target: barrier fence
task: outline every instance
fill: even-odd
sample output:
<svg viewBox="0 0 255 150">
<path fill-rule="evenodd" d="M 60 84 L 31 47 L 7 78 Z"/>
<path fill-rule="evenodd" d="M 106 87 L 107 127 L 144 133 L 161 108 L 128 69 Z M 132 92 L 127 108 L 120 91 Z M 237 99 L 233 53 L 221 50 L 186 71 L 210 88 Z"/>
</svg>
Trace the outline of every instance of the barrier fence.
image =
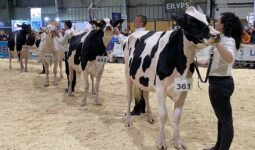
<svg viewBox="0 0 255 150">
<path fill-rule="evenodd" d="M 0 41 L 0 58 L 9 58 L 9 54 L 8 50 L 7 41 Z M 29 54 L 29 60 L 38 60 L 38 56 L 36 52 L 37 51 L 30 51 Z"/>
</svg>

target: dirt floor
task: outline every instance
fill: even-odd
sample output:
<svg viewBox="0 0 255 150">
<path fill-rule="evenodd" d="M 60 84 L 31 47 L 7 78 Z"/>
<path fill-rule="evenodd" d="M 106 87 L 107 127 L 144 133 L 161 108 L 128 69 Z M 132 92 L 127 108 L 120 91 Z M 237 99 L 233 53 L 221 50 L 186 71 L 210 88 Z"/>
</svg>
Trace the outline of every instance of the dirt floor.
<svg viewBox="0 0 255 150">
<path fill-rule="evenodd" d="M 90 91 L 88 99 L 88 105 L 84 107 L 80 107 L 80 102 L 83 92 L 83 84 L 82 75 L 78 80 L 75 97 L 69 97 L 64 92 L 67 82 L 65 77 L 62 81 L 58 78 L 58 85 L 53 86 L 53 76 L 51 70 L 51 86 L 44 88 L 45 75 L 39 75 L 42 65 L 36 62 L 30 62 L 28 68 L 28 72 L 20 73 L 18 62 L 14 59 L 12 71 L 10 70 L 6 59 L 0 59 L 0 127 L 0 149 L 3 150 L 152 150 L 157 149 L 156 144 L 159 131 L 159 118 L 155 93 L 150 94 L 151 103 L 154 119 L 157 121 L 153 124 L 148 124 L 146 114 L 141 116 L 132 118 L 133 124 L 130 128 L 125 127 L 125 119 L 124 114 L 126 109 L 124 68 L 124 64 L 106 64 L 100 88 L 100 97 L 103 102 L 102 106 L 95 106 L 94 95 Z M 207 92 L 208 88 L 208 84 L 201 84 L 202 90 L 197 87 L 197 75 L 194 75 L 194 84 L 193 89 L 188 95 L 183 111 L 181 122 L 181 136 L 188 150 L 201 150 L 209 147 L 213 145 L 216 139 L 216 119 L 210 105 Z M 230 150 L 255 150 L 255 95 L 254 91 L 255 79 L 255 69 L 235 69 L 233 73 L 236 88 L 232 100 L 235 136 Z M 168 149 L 173 150 L 171 143 L 173 102 L 168 98 L 167 103 L 169 117 L 166 127 L 166 137 Z M 206 70 L 201 70 L 204 76 Z"/>
</svg>

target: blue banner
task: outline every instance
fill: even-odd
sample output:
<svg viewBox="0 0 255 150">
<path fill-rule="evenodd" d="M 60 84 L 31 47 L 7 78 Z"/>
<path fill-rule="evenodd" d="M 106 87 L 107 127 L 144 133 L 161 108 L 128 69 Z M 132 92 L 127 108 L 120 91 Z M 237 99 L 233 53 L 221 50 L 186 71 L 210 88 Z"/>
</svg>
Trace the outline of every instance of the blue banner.
<svg viewBox="0 0 255 150">
<path fill-rule="evenodd" d="M 0 58 L 8 58 L 9 56 L 8 50 L 7 41 L 0 41 Z"/>
</svg>

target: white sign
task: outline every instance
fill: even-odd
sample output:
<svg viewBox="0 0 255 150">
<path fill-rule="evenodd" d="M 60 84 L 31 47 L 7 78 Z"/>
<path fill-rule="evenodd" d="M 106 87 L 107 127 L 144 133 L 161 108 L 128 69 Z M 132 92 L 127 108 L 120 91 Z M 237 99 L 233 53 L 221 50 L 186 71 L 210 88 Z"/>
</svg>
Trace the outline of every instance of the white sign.
<svg viewBox="0 0 255 150">
<path fill-rule="evenodd" d="M 108 59 L 108 57 L 106 56 L 97 56 L 96 58 L 96 62 L 100 64 L 106 64 Z"/>
<path fill-rule="evenodd" d="M 39 31 L 40 27 L 42 27 L 41 12 L 41 8 L 32 8 L 30 9 L 31 19 L 31 26 L 33 30 Z"/>
<path fill-rule="evenodd" d="M 193 82 L 192 78 L 188 79 L 176 78 L 175 81 L 175 91 L 187 91 L 192 90 L 192 82 L 193 84 L 192 80 Z"/>
<path fill-rule="evenodd" d="M 170 0 L 165 0 L 165 12 L 167 13 L 173 11 L 177 11 L 186 9 L 190 4 L 189 1 L 185 1 L 187 2 L 183 1 L 181 2 L 174 0 L 176 1 Z"/>
<path fill-rule="evenodd" d="M 241 50 L 237 51 L 235 60 L 246 61 L 255 61 L 255 47 L 252 45 L 244 45 L 242 44 L 240 49 Z"/>
</svg>

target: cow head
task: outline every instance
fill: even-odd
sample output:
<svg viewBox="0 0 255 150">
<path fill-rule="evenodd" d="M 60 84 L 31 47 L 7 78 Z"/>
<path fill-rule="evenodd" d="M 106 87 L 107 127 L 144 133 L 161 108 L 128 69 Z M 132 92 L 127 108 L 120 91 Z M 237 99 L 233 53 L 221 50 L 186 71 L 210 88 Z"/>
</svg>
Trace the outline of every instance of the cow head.
<svg viewBox="0 0 255 150">
<path fill-rule="evenodd" d="M 177 16 L 173 16 L 173 19 L 176 20 L 177 24 L 180 25 L 181 29 L 183 30 L 185 35 L 188 40 L 194 43 L 197 47 L 201 47 L 202 48 L 208 45 L 212 45 L 218 43 L 220 40 L 220 33 L 217 31 L 211 26 L 210 26 L 208 22 L 205 14 L 201 13 L 194 8 L 196 7 L 190 6 L 192 7 L 188 7 L 184 14 L 179 15 Z"/>
<path fill-rule="evenodd" d="M 55 36 L 56 34 L 57 27 L 49 24 L 50 25 L 48 25 L 44 28 L 41 30 L 44 31 L 46 34 L 47 35 L 51 37 Z"/>
<path fill-rule="evenodd" d="M 113 28 L 119 26 L 122 22 L 123 24 L 123 21 L 125 20 L 121 19 L 114 21 L 108 18 L 104 18 L 104 19 L 99 22 L 98 22 L 94 20 L 90 21 L 91 24 L 96 26 L 98 28 L 104 32 L 103 40 L 105 47 L 107 47 L 112 39 L 113 35 Z"/>
<path fill-rule="evenodd" d="M 25 34 L 30 34 L 32 30 L 32 29 L 30 24 L 26 24 L 24 21 L 21 25 L 17 24 L 17 27 L 21 27 L 21 30 L 23 30 L 27 33 Z"/>
<path fill-rule="evenodd" d="M 123 23 L 123 21 L 125 20 L 121 19 L 114 21 L 108 18 L 105 18 L 99 22 L 95 21 L 96 20 L 91 20 L 90 23 L 92 25 L 94 25 L 98 28 L 104 31 L 105 32 L 107 31 L 110 32 L 108 31 L 112 32 L 114 27 L 116 27 L 122 23 Z"/>
</svg>

